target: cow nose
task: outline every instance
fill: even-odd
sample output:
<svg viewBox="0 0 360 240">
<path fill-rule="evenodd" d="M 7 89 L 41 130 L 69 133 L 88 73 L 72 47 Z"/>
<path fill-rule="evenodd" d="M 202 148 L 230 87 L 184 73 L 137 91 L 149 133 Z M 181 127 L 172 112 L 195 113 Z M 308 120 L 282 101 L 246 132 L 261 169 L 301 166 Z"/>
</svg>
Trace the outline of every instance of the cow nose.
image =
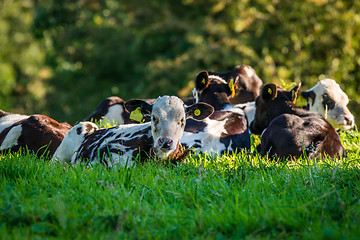
<svg viewBox="0 0 360 240">
<path fill-rule="evenodd" d="M 173 144 L 173 140 L 172 140 L 168 138 L 159 138 L 158 142 L 158 146 L 159 144 L 160 148 L 167 149 L 171 148 Z"/>
<path fill-rule="evenodd" d="M 346 124 L 347 125 L 348 125 L 352 126 L 353 124 L 353 119 L 346 116 L 345 115 L 344 120 Z"/>
</svg>

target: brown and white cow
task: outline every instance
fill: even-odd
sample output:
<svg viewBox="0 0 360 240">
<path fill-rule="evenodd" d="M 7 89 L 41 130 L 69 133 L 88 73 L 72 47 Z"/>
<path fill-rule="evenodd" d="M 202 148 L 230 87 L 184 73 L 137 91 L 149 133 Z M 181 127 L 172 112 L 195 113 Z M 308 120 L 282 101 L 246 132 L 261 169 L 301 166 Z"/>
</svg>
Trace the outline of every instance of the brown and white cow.
<svg viewBox="0 0 360 240">
<path fill-rule="evenodd" d="M 347 105 L 349 102 L 348 96 L 343 92 L 338 84 L 332 79 L 325 79 L 319 81 L 316 85 L 307 91 L 301 93 L 303 97 L 307 99 L 307 107 L 310 111 L 319 113 L 329 122 L 337 129 L 348 130 L 353 128 L 355 124 L 354 117 L 350 111 L 347 107 Z"/>
<path fill-rule="evenodd" d="M 270 157 L 298 157 L 304 153 L 310 158 L 327 155 L 331 157 L 342 156 L 346 153 L 342 145 L 338 134 L 331 124 L 326 121 L 320 114 L 308 111 L 298 107 L 294 104 L 300 87 L 300 84 L 289 92 L 273 84 L 267 84 L 263 87 L 261 95 L 256 100 L 256 108 L 255 119 L 251 122 L 250 127 L 253 134 L 261 134 L 261 143 L 257 150 L 263 155 L 269 154 Z"/>
<path fill-rule="evenodd" d="M 9 151 L 14 152 L 20 149 L 33 151 L 39 156 L 51 157 L 63 139 L 69 129 L 71 129 L 71 125 L 64 123 L 60 123 L 55 120 L 43 115 L 34 115 L 30 116 L 8 113 L 0 110 L 0 150 L 4 152 Z"/>
<path fill-rule="evenodd" d="M 255 100 L 259 96 L 261 87 L 263 84 L 262 80 L 258 76 L 255 71 L 251 66 L 245 65 L 240 65 L 234 67 L 232 71 L 223 73 L 209 71 L 209 75 L 217 76 L 222 78 L 229 84 L 233 79 L 234 83 L 234 90 L 235 90 L 230 98 L 230 102 L 233 104 L 237 104 L 251 102 Z"/>
<path fill-rule="evenodd" d="M 166 158 L 172 161 L 178 161 L 185 158 L 180 141 L 185 125 L 186 118 L 191 117 L 197 120 L 201 120 L 212 114 L 213 109 L 210 105 L 203 103 L 199 103 L 189 106 L 185 106 L 182 100 L 174 96 L 164 96 L 158 98 L 152 105 L 143 100 L 131 100 L 125 103 L 125 107 L 133 114 L 138 116 L 138 118 L 142 118 L 146 115 L 150 116 L 152 122 L 148 122 L 141 124 L 133 124 L 121 125 L 111 128 L 98 130 L 85 136 L 78 149 L 75 153 L 73 152 L 70 160 L 71 164 L 75 164 L 88 161 L 92 163 L 101 163 L 109 167 L 113 167 L 119 165 L 128 166 L 132 165 L 139 153 L 140 159 L 137 161 L 143 161 L 150 156 L 154 156 L 158 158 Z M 62 155 L 57 155 L 57 158 L 63 161 L 66 160 L 64 156 L 68 154 L 65 150 Z M 71 147 L 71 151 L 75 150 Z"/>
</svg>

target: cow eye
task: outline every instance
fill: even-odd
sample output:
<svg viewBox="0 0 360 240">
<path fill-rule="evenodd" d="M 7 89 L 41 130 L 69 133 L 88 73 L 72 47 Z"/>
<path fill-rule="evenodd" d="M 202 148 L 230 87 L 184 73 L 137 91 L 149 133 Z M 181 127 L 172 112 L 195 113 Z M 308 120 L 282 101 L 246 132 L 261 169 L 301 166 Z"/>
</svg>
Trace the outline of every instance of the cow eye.
<svg viewBox="0 0 360 240">
<path fill-rule="evenodd" d="M 333 109 L 335 105 L 335 104 L 334 100 L 330 98 L 327 94 L 324 94 L 323 97 L 323 105 L 325 109 L 326 105 L 328 109 Z"/>
</svg>

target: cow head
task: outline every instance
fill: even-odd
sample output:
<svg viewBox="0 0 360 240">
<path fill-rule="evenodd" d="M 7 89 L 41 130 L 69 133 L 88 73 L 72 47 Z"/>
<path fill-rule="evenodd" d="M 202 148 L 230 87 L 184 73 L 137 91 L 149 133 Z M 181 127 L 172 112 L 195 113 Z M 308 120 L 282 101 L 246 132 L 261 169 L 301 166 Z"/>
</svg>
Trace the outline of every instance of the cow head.
<svg viewBox="0 0 360 240">
<path fill-rule="evenodd" d="M 307 99 L 308 107 L 310 111 L 317 112 L 323 116 L 332 124 L 335 129 L 341 129 L 346 130 L 350 129 L 354 127 L 354 117 L 351 113 L 347 107 L 349 100 L 347 95 L 343 92 L 338 84 L 334 80 L 330 79 L 325 79 L 318 82 L 314 87 L 307 91 L 301 93 L 303 97 Z"/>
<path fill-rule="evenodd" d="M 197 76 L 195 82 L 195 87 L 193 90 L 193 94 L 196 102 L 204 102 L 214 106 L 215 110 L 220 110 L 224 104 L 230 104 L 229 96 L 230 97 L 235 94 L 234 79 L 228 83 L 220 77 L 212 75 L 209 76 L 208 71 L 201 71 Z"/>
<path fill-rule="evenodd" d="M 254 134 L 261 134 L 274 118 L 280 115 L 285 113 L 289 113 L 294 106 L 295 101 L 296 101 L 301 84 L 294 87 L 291 91 L 287 91 L 279 87 L 274 84 L 266 84 L 262 89 L 260 96 L 256 99 L 255 103 L 256 107 L 254 120 L 250 124 L 250 131 Z"/>
<path fill-rule="evenodd" d="M 234 82 L 234 91 L 230 97 L 230 103 L 235 104 L 244 103 L 253 101 L 259 96 L 261 87 L 263 83 L 256 73 L 254 69 L 250 66 L 246 65 L 240 65 L 234 67 L 232 71 L 223 73 L 215 72 L 209 72 L 209 75 L 213 75 L 223 78 L 227 83 Z"/>
<path fill-rule="evenodd" d="M 260 94 L 260 90 L 263 83 L 261 79 L 258 76 L 253 68 L 247 65 L 242 65 L 240 66 L 236 66 L 233 70 L 232 78 L 235 79 L 235 95 L 230 98 L 230 102 L 233 104 L 245 103 L 247 102 L 254 101 Z"/>
<path fill-rule="evenodd" d="M 190 106 L 185 106 L 182 100 L 174 96 L 164 96 L 158 98 L 152 105 L 142 100 L 131 100 L 125 103 L 126 108 L 131 114 L 140 116 L 139 118 L 147 115 L 151 117 L 151 124 L 152 136 L 154 141 L 154 145 L 153 147 L 157 156 L 161 158 L 167 158 L 177 149 L 181 137 L 182 137 L 186 121 L 186 118 L 191 117 L 197 120 L 201 120 L 212 114 L 214 110 L 213 107 L 205 103 L 197 103 Z"/>
</svg>

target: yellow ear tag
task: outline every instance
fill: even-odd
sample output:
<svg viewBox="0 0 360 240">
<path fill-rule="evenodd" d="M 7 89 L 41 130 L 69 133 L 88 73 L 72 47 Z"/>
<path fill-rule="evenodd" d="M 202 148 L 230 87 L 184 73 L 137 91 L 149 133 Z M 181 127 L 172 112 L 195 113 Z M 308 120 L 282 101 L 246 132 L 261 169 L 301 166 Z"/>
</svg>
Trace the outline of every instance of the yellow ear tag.
<svg viewBox="0 0 360 240">
<path fill-rule="evenodd" d="M 139 107 L 137 108 L 133 111 L 130 113 L 130 120 L 135 121 L 141 123 L 142 123 L 146 120 L 143 117 L 143 116 L 141 112 L 141 108 Z"/>
<path fill-rule="evenodd" d="M 201 112 L 199 109 L 196 109 L 194 112 L 195 117 L 196 116 L 200 116 Z"/>
<path fill-rule="evenodd" d="M 295 104 L 297 100 L 297 92 L 296 91 L 292 91 L 292 102 Z"/>
<path fill-rule="evenodd" d="M 271 96 L 272 92 L 271 88 L 268 88 L 268 92 Z"/>
<path fill-rule="evenodd" d="M 235 79 L 231 79 L 228 85 L 230 89 L 231 93 L 231 96 L 234 97 L 235 93 L 234 80 Z"/>
<path fill-rule="evenodd" d="M 205 86 L 206 80 L 204 77 L 202 80 L 202 84 L 204 84 Z"/>
</svg>

